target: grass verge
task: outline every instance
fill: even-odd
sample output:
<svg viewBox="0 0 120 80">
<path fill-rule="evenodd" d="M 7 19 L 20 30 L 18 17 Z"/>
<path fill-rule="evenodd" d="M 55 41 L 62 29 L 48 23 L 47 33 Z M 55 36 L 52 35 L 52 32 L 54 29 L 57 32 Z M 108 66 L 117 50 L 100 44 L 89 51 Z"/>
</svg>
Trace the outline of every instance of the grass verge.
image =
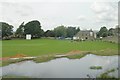
<svg viewBox="0 0 120 80">
<path fill-rule="evenodd" d="M 73 54 L 69 53 L 71 54 L 67 53 L 63 55 L 67 55 L 65 56 L 63 56 L 68 58 L 71 59 L 79 59 L 87 55 L 88 54 L 92 54 L 102 56 L 108 56 L 119 55 L 117 50 L 111 49 L 104 49 L 106 50 L 92 51 L 81 51 L 81 52 L 76 54 L 72 53 Z M 53 59 L 56 59 L 55 54 L 50 54 L 52 55 L 42 55 L 37 57 L 33 59 L 28 59 L 22 58 L 13 60 L 9 59 L 11 60 L 3 60 L 1 64 L 0 62 L 0 66 L 5 66 L 13 63 L 17 63 L 23 61 L 32 60 L 37 63 L 44 62 L 46 62 Z M 60 56 L 59 58 L 61 58 Z"/>
</svg>

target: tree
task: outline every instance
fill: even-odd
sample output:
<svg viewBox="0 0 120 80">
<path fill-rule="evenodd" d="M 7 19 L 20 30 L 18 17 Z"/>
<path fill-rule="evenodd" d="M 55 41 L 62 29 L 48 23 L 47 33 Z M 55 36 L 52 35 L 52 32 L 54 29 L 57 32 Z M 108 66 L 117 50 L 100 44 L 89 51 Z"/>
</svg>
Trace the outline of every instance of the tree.
<svg viewBox="0 0 120 80">
<path fill-rule="evenodd" d="M 2 38 L 6 39 L 10 39 L 10 38 L 13 33 L 13 26 L 8 24 L 9 23 L 1 22 L 0 21 L 1 27 L 0 28 L 3 28 L 1 29 L 2 31 Z"/>
<path fill-rule="evenodd" d="M 76 31 L 77 34 L 80 30 L 79 26 Z"/>
<path fill-rule="evenodd" d="M 66 29 L 67 33 L 67 37 L 71 37 L 72 38 L 77 32 L 76 27 L 69 27 Z"/>
<path fill-rule="evenodd" d="M 40 31 L 40 37 L 43 37 L 44 35 L 44 30 L 42 28 Z"/>
<path fill-rule="evenodd" d="M 44 34 L 45 37 L 55 37 L 54 31 L 50 30 L 47 30 Z"/>
<path fill-rule="evenodd" d="M 15 33 L 17 37 L 21 38 L 24 37 L 24 22 L 23 22 L 16 31 L 16 33 Z"/>
<path fill-rule="evenodd" d="M 42 36 L 43 32 L 42 28 L 41 30 L 41 25 L 39 21 L 35 20 L 31 21 L 26 24 L 25 23 L 24 30 L 25 36 L 27 34 L 31 34 L 32 36 L 32 38 L 40 38 Z"/>
<path fill-rule="evenodd" d="M 59 26 L 56 28 L 54 28 L 55 36 L 56 37 L 66 37 L 67 33 L 66 30 L 66 26 L 65 28 L 62 24 L 61 26 Z"/>
<path fill-rule="evenodd" d="M 119 35 L 120 37 L 120 25 L 117 25 L 115 29 L 115 32 L 117 36 Z"/>
<path fill-rule="evenodd" d="M 105 27 L 101 27 L 101 28 L 97 35 L 99 37 L 107 37 L 108 35 L 108 31 L 106 27 L 104 26 Z"/>
<path fill-rule="evenodd" d="M 114 34 L 115 29 L 111 28 L 108 30 L 108 36 L 113 36 Z"/>
</svg>

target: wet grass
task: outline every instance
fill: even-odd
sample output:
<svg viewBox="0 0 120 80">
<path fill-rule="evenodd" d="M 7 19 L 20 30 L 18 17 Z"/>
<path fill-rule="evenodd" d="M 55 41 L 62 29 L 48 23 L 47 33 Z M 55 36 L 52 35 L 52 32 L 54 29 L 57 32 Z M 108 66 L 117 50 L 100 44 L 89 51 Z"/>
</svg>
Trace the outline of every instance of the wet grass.
<svg viewBox="0 0 120 80">
<path fill-rule="evenodd" d="M 116 55 L 120 55 L 118 52 L 120 51 L 113 49 L 108 49 L 110 48 L 102 50 L 96 51 L 91 51 L 91 53 L 96 55 L 103 56 L 111 56 Z"/>
<path fill-rule="evenodd" d="M 46 56 L 41 56 L 34 59 L 32 60 L 37 63 L 50 61 L 51 60 L 55 59 L 56 58 L 52 55 L 44 55 Z"/>
<path fill-rule="evenodd" d="M 101 74 L 99 74 L 101 75 L 96 78 L 110 78 L 115 80 L 119 80 L 119 79 L 113 76 L 110 76 L 109 73 L 116 72 L 114 71 L 118 70 L 118 68 L 116 69 L 112 69 L 108 70 L 105 72 Z"/>
<path fill-rule="evenodd" d="M 87 55 L 87 54 L 91 54 L 88 52 L 82 52 L 79 54 L 74 54 L 65 56 L 70 59 L 79 59 Z"/>
<path fill-rule="evenodd" d="M 91 66 L 90 69 L 97 70 L 103 69 L 102 68 L 102 66 Z"/>
</svg>

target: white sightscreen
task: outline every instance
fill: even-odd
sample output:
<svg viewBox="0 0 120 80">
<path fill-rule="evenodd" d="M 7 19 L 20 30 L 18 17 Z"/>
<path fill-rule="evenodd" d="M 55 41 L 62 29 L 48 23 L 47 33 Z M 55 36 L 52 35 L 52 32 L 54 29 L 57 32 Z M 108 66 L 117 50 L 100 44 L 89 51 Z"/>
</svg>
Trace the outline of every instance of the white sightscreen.
<svg viewBox="0 0 120 80">
<path fill-rule="evenodd" d="M 27 34 L 26 37 L 27 40 L 31 40 L 31 34 Z"/>
</svg>

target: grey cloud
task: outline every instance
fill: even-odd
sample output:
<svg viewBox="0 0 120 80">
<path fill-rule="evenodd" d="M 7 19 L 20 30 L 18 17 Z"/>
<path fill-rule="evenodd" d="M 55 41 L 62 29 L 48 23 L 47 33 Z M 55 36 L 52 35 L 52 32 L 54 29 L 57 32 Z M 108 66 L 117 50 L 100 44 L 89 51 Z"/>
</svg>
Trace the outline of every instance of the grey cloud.
<svg viewBox="0 0 120 80">
<path fill-rule="evenodd" d="M 31 2 L 33 3 L 26 2 L 22 1 L 24 2 L 10 2 L 1 4 L 3 5 L 2 9 L 5 11 L 2 11 L 3 13 L 2 17 L 3 16 L 2 20 L 3 20 L 11 24 L 16 28 L 13 29 L 16 29 L 24 20 L 26 24 L 29 21 L 36 19 L 40 21 L 43 29 L 45 30 L 49 29 L 53 29 L 57 26 L 61 25 L 62 24 L 68 26 L 68 25 L 75 26 L 81 26 L 81 28 L 90 28 L 97 29 L 100 24 L 99 23 L 93 24 L 96 20 L 101 20 L 101 22 L 103 22 L 108 21 L 107 24 L 108 23 L 113 25 L 113 23 L 109 21 L 111 21 L 115 19 L 111 19 L 117 14 L 114 9 L 116 9 L 116 7 L 114 7 L 111 5 L 113 7 L 113 11 L 113 12 L 107 8 L 103 10 L 104 6 L 103 8 L 98 10 L 98 12 L 95 12 L 95 11 L 90 9 L 91 3 L 71 2 L 63 2 L 65 1 L 58 3 L 60 2 Z M 92 17 L 97 16 L 94 18 Z M 108 16 L 112 15 L 111 16 L 111 17 Z M 42 1 L 44 0 L 40 0 Z M 94 13 L 92 12 L 94 11 Z M 109 17 L 106 17 L 107 16 Z"/>
<path fill-rule="evenodd" d="M 91 6 L 93 7 L 91 7 L 94 12 L 96 15 L 97 22 L 108 22 L 117 21 L 118 19 L 118 15 L 117 17 L 118 13 L 117 10 L 118 6 L 117 8 L 117 3 L 113 2 L 96 2 Z"/>
<path fill-rule="evenodd" d="M 25 5 L 24 5 L 21 3 L 14 3 L 6 2 L 2 2 L 2 5 L 3 9 L 7 11 L 7 12 L 11 12 L 17 14 L 15 15 L 24 16 L 30 16 L 28 15 L 32 14 L 32 10 L 29 6 Z M 10 10 L 6 9 L 9 8 L 10 8 Z M 3 13 L 4 15 L 4 10 Z"/>
<path fill-rule="evenodd" d="M 83 15 L 80 15 L 80 17 L 79 15 L 77 19 L 80 21 L 85 21 L 86 19 L 87 18 Z"/>
</svg>

